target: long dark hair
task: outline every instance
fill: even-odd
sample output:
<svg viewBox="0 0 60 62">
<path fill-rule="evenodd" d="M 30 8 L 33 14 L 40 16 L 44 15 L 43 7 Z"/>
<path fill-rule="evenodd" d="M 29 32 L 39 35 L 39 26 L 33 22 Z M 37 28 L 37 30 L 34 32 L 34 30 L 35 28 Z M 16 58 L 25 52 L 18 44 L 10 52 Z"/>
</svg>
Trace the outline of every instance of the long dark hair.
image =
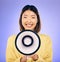
<svg viewBox="0 0 60 62">
<path fill-rule="evenodd" d="M 34 31 L 38 33 L 41 29 L 41 24 L 40 17 L 38 11 L 36 7 L 32 5 L 27 5 L 23 7 L 19 20 L 20 30 L 22 30 L 20 31 L 25 30 L 22 24 L 22 17 L 23 13 L 27 10 L 30 10 L 34 12 L 37 16 L 37 21 L 38 21 L 35 28 L 34 27 Z"/>
</svg>

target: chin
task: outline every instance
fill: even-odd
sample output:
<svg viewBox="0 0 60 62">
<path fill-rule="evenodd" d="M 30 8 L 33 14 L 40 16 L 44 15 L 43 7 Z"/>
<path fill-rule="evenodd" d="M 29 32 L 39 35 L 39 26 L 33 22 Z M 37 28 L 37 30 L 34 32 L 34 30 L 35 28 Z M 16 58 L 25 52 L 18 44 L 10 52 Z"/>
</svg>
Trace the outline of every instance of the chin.
<svg viewBox="0 0 60 62">
<path fill-rule="evenodd" d="M 27 30 L 32 30 L 34 29 L 28 28 L 24 29 Z"/>
</svg>

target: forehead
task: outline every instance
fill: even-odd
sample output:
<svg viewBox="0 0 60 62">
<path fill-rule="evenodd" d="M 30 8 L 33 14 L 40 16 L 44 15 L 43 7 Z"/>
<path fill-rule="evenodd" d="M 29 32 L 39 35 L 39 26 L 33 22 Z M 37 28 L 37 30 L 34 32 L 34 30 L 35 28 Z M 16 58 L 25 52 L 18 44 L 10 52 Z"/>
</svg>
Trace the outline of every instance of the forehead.
<svg viewBox="0 0 60 62">
<path fill-rule="evenodd" d="M 34 12 L 30 10 L 26 10 L 23 14 L 24 16 L 31 15 L 36 16 L 36 12 L 35 14 Z"/>
</svg>

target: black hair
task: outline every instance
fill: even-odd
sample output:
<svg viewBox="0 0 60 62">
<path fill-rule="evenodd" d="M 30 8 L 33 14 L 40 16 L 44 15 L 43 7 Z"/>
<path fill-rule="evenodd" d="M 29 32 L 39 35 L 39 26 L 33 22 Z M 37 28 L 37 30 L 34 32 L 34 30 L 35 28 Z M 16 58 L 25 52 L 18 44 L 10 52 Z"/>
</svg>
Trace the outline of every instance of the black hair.
<svg viewBox="0 0 60 62">
<path fill-rule="evenodd" d="M 25 30 L 22 24 L 22 17 L 23 13 L 27 10 L 31 10 L 32 11 L 37 15 L 37 21 L 38 21 L 35 28 L 34 29 L 35 32 L 39 32 L 41 28 L 41 24 L 40 17 L 38 11 L 36 7 L 32 5 L 27 5 L 23 7 L 19 20 L 20 30 L 22 30 L 20 31 Z"/>
</svg>

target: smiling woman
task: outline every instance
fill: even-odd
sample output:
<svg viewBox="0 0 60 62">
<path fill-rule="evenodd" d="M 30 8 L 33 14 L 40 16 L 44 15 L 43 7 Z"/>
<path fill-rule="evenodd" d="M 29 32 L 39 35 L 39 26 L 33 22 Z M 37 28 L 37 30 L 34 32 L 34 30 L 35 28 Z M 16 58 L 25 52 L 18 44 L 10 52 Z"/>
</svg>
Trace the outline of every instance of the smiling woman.
<svg viewBox="0 0 60 62">
<path fill-rule="evenodd" d="M 40 34 L 39 32 L 41 29 L 41 23 L 38 11 L 36 7 L 32 5 L 26 5 L 22 10 L 19 21 L 20 29 L 21 31 L 26 30 L 31 30 L 37 33 L 39 36 L 41 40 L 41 45 L 38 51 L 34 54 L 30 55 L 27 57 L 27 56 L 22 54 L 18 52 L 15 46 L 15 41 L 16 35 L 13 35 L 8 38 L 8 40 L 6 52 L 6 61 L 9 62 L 52 62 L 52 43 L 50 37 L 44 34 Z M 34 36 L 34 38 L 35 38 L 35 37 Z"/>
</svg>

